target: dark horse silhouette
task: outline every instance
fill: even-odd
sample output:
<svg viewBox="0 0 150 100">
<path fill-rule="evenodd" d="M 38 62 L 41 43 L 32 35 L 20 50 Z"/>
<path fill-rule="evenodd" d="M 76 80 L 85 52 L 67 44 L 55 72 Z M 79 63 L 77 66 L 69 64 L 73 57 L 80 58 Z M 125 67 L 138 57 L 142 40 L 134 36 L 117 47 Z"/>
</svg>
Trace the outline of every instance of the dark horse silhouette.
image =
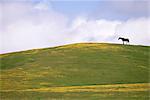
<svg viewBox="0 0 150 100">
<path fill-rule="evenodd" d="M 126 41 L 126 44 L 128 42 L 129 44 L 129 39 L 120 37 L 119 36 L 118 41 L 120 38 L 123 42 L 123 46 L 124 45 L 124 41 Z"/>
</svg>

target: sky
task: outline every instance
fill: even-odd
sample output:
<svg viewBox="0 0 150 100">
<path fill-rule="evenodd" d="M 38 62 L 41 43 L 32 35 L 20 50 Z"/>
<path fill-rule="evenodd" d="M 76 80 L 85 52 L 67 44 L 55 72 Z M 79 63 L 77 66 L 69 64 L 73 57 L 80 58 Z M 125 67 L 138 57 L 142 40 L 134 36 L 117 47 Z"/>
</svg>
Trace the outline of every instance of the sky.
<svg viewBox="0 0 150 100">
<path fill-rule="evenodd" d="M 146 45 L 150 46 L 150 13 L 150 1 L 146 0 L 0 0 L 0 54 L 4 53 L 13 52 L 32 49 L 40 48 L 51 47 L 68 44 L 85 42 L 112 43 L 117 43 L 121 44 L 123 42 L 118 40 L 118 36 L 119 37 L 129 38 L 130 44 L 135 45 Z"/>
</svg>

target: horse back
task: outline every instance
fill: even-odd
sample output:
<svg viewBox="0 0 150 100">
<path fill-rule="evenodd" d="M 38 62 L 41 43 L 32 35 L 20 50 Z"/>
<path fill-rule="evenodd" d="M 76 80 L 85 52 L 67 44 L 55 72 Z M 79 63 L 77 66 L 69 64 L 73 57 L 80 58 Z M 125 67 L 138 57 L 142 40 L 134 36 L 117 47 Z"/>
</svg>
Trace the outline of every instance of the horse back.
<svg viewBox="0 0 150 100">
<path fill-rule="evenodd" d="M 125 39 L 125 41 L 129 42 L 129 39 Z"/>
</svg>

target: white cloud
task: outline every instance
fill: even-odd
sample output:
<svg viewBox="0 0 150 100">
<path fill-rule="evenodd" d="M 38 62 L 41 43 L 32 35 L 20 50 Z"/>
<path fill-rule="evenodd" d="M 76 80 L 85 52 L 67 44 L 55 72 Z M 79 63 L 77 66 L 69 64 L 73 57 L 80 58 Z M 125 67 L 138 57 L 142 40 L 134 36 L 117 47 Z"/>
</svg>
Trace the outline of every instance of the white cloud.
<svg viewBox="0 0 150 100">
<path fill-rule="evenodd" d="M 150 23 L 150 18 L 137 18 L 139 19 L 134 19 L 128 20 L 128 21 L 123 23 L 119 26 L 117 28 L 117 34 L 118 32 L 120 36 L 127 37 L 129 38 L 132 44 L 137 44 L 146 45 L 150 45 L 149 34 L 150 36 L 150 29 L 149 31 L 150 27 L 149 29 Z"/>
<path fill-rule="evenodd" d="M 88 20 L 88 18 L 79 16 L 76 18 L 71 21 L 73 22 L 69 22 L 69 18 L 62 14 L 55 11 L 44 1 L 37 4 L 25 3 L 20 2 L 18 3 L 7 3 L 3 4 L 2 9 L 3 16 L 2 17 L 2 27 L 0 27 L 0 29 L 1 47 L 0 53 L 3 53 L 23 50 L 37 48 L 53 46 L 79 42 L 105 42 L 120 43 L 122 42 L 117 40 L 118 36 L 126 37 L 130 39 L 132 44 L 150 45 L 150 42 L 148 38 L 150 32 L 148 26 L 150 26 L 150 18 L 143 18 L 131 19 L 125 22 L 124 21 L 120 21 L 114 20 L 114 21 L 102 19 L 94 20 Z"/>
<path fill-rule="evenodd" d="M 122 43 L 122 42 L 117 40 L 118 37 L 122 37 L 129 38 L 130 40 L 130 44 L 146 45 L 150 45 L 149 37 L 150 33 L 148 26 L 150 26 L 150 18 L 143 18 L 131 19 L 125 22 L 123 21 L 113 21 L 101 19 L 97 20 L 86 20 L 86 18 L 79 18 L 75 20 L 74 19 L 73 30 L 75 31 L 74 34 L 77 41 L 88 41 L 105 42 Z"/>
<path fill-rule="evenodd" d="M 92 42 L 96 41 L 99 42 L 97 41 L 102 42 L 102 41 L 104 42 L 108 42 L 107 40 L 108 38 L 113 36 L 114 35 L 116 26 L 120 24 L 122 22 L 118 21 L 109 21 L 101 19 L 99 20 L 86 20 L 86 18 L 78 18 L 73 21 L 72 31 L 72 35 L 73 33 L 75 37 L 73 38 L 76 38 L 77 41 L 94 41 Z"/>
</svg>

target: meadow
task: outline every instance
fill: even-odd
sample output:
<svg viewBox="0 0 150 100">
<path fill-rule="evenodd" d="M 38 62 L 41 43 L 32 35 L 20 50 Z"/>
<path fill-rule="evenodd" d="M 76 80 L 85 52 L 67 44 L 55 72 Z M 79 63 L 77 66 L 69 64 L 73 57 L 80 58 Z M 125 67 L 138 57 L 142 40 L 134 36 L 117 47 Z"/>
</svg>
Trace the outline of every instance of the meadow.
<svg viewBox="0 0 150 100">
<path fill-rule="evenodd" d="M 149 60 L 150 52 L 149 54 L 150 46 L 126 45 L 115 44 L 99 43 L 79 43 L 49 48 L 37 49 L 30 50 L 5 54 L 0 54 L 0 77 L 0 96 L 2 100 L 21 100 L 20 97 L 23 100 L 149 100 L 150 96 L 149 94 L 150 90 L 149 71 Z"/>
</svg>

